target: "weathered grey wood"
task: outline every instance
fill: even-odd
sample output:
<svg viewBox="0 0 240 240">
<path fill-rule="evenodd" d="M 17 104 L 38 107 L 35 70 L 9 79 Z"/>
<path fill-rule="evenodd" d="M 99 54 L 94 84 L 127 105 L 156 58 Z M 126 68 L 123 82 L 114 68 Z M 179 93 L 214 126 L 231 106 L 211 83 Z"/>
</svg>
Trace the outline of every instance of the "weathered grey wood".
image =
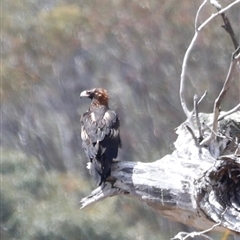
<svg viewBox="0 0 240 240">
<path fill-rule="evenodd" d="M 239 156 L 235 154 L 237 146 L 226 137 L 220 137 L 215 140 L 206 148 L 197 146 L 196 145 L 190 133 L 185 126 L 187 124 L 193 129 L 197 129 L 192 122 L 190 123 L 183 123 L 177 130 L 178 138 L 175 143 L 175 150 L 171 155 L 167 155 L 161 159 L 154 162 L 145 163 L 137 162 L 118 162 L 113 164 L 112 169 L 112 179 L 103 186 L 96 189 L 87 197 L 81 200 L 82 208 L 111 196 L 123 194 L 127 194 L 131 197 L 135 197 L 153 207 L 157 212 L 171 220 L 176 221 L 201 229 L 209 228 L 221 220 L 221 224 L 215 228 L 220 231 L 228 229 L 240 232 L 240 203 L 236 200 L 227 210 L 225 206 L 226 203 L 216 196 L 216 190 L 213 183 L 216 179 L 210 177 L 213 171 L 218 171 L 215 167 L 216 163 L 219 167 L 226 162 L 226 158 L 232 161 L 228 154 L 233 154 L 236 161 L 234 162 L 235 166 L 240 167 L 240 160 Z M 236 112 L 222 120 L 218 134 L 224 134 L 229 137 L 235 138 L 239 136 L 238 143 L 240 138 L 240 112 Z M 212 118 L 212 114 L 200 114 L 200 121 L 205 124 L 209 124 Z M 236 186 L 240 185 L 240 174 L 233 181 L 239 181 Z M 210 130 L 204 131 L 204 138 L 210 134 Z M 225 159 L 217 160 L 221 155 L 226 155 Z M 214 184 L 221 184 L 219 181 Z M 197 130 L 193 133 L 197 135 Z"/>
</svg>

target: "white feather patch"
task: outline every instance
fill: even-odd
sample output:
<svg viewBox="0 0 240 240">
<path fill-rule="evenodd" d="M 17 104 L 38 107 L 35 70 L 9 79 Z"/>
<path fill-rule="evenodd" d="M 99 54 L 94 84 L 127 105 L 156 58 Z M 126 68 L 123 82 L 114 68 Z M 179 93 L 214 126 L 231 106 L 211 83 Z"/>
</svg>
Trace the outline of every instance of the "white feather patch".
<svg viewBox="0 0 240 240">
<path fill-rule="evenodd" d="M 109 121 L 113 118 L 112 117 L 109 113 L 110 112 L 107 112 L 105 113 L 103 119 L 104 117 L 105 121 Z"/>
<path fill-rule="evenodd" d="M 94 113 L 93 111 L 90 115 L 92 122 L 96 122 L 96 118 Z"/>
<path fill-rule="evenodd" d="M 81 137 L 83 141 L 86 141 L 88 138 L 88 136 L 86 132 L 83 127 L 82 125 L 81 130 Z"/>
</svg>

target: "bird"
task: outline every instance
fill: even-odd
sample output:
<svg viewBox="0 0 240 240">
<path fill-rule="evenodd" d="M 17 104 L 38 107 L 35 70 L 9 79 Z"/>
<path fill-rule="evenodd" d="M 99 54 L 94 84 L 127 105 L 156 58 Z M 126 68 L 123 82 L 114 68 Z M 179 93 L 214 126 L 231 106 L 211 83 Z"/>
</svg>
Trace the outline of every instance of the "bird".
<svg viewBox="0 0 240 240">
<path fill-rule="evenodd" d="M 113 160 L 117 158 L 118 153 L 118 149 L 122 147 L 120 135 L 120 124 L 119 119 L 115 111 L 109 109 L 108 104 L 109 97 L 106 89 L 100 88 L 94 88 L 90 90 L 86 90 L 80 93 L 80 98 L 86 97 L 91 99 L 90 108 L 84 113 L 83 113 L 80 119 L 81 125 L 81 132 L 82 146 L 90 163 L 89 169 L 90 173 L 94 178 L 99 186 L 106 182 L 107 178 L 111 175 L 111 167 Z"/>
</svg>

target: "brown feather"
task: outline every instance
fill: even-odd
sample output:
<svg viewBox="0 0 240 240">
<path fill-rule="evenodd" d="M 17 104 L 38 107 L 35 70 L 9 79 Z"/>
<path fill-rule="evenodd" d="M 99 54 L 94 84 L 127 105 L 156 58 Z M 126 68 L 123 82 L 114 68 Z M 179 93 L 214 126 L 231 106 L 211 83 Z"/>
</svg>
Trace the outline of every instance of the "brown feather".
<svg viewBox="0 0 240 240">
<path fill-rule="evenodd" d="M 96 107 L 100 105 L 108 106 L 108 101 L 109 99 L 108 94 L 106 90 L 101 88 L 96 88 L 95 90 L 94 88 L 93 95 L 94 93 L 93 98 L 93 100 L 91 104 L 91 105 Z"/>
<path fill-rule="evenodd" d="M 88 111 L 82 115 L 81 120 L 81 124 L 82 126 L 81 131 L 82 145 L 91 163 L 90 172 L 94 177 L 100 186 L 111 174 L 111 166 L 113 159 L 117 158 L 118 152 L 118 148 L 121 147 L 121 143 L 119 125 L 119 120 L 117 114 L 113 111 L 108 108 L 108 100 L 109 98 L 106 90 L 101 88 L 93 88 L 95 89 L 83 91 L 80 95 L 80 97 L 87 97 L 92 100 Z"/>
</svg>

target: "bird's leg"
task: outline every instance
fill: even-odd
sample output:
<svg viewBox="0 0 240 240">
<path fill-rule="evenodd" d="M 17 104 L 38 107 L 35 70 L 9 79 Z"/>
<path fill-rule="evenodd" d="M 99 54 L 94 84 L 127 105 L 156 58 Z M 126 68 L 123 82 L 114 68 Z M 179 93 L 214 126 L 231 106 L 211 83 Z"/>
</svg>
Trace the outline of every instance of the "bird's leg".
<svg viewBox="0 0 240 240">
<path fill-rule="evenodd" d="M 109 178 L 108 176 L 105 182 L 109 182 L 112 186 L 112 188 L 117 179 L 114 177 L 110 175 Z"/>
</svg>

